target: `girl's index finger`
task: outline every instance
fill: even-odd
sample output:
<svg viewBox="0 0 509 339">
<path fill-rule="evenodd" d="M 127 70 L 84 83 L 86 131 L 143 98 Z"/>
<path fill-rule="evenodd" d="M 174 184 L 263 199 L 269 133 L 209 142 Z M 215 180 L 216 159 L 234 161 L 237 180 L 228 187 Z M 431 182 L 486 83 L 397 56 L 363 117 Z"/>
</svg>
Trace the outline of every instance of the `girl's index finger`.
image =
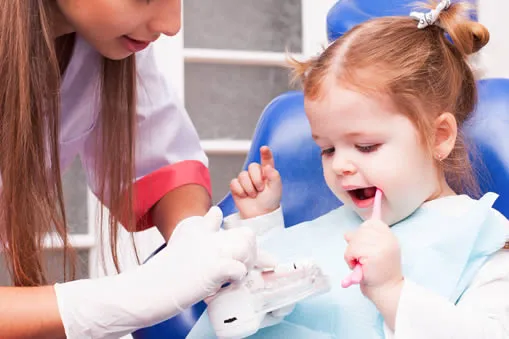
<svg viewBox="0 0 509 339">
<path fill-rule="evenodd" d="M 275 165 L 273 155 L 269 147 L 267 146 L 262 146 L 260 149 L 261 164 L 262 168 L 268 165 L 274 168 L 275 168 Z"/>
</svg>

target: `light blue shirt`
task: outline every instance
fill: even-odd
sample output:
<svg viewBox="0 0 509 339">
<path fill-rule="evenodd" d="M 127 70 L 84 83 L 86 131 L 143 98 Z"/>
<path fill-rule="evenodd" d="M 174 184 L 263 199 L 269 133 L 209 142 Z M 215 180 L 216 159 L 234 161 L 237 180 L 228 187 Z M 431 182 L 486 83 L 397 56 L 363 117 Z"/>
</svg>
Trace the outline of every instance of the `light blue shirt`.
<svg viewBox="0 0 509 339">
<path fill-rule="evenodd" d="M 396 224 L 391 228 L 398 239 L 401 247 L 403 273 L 406 278 L 454 303 L 458 301 L 476 274 L 489 257 L 502 248 L 509 235 L 507 219 L 491 207 L 498 196 L 490 192 L 477 201 L 464 195 L 446 197 L 425 203 L 409 217 Z M 330 278 L 333 287 L 329 293 L 299 302 L 294 311 L 278 325 L 262 329 L 249 338 L 338 338 L 342 339 L 375 338 L 384 338 L 383 319 L 371 301 L 363 296 L 358 286 L 342 289 L 340 282 L 350 271 L 343 258 L 346 243 L 343 237 L 345 232 L 356 228 L 363 222 L 350 208 L 343 206 L 321 217 L 275 233 L 264 241 L 263 247 L 284 262 L 313 258 Z M 186 338 L 216 338 L 205 313 Z"/>
</svg>

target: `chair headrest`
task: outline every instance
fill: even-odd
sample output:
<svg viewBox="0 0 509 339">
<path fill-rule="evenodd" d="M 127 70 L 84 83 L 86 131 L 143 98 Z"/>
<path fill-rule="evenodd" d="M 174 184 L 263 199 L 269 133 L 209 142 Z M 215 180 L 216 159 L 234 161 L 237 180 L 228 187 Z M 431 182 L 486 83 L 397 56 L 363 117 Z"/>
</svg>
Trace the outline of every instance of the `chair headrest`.
<svg viewBox="0 0 509 339">
<path fill-rule="evenodd" d="M 329 42 L 333 42 L 353 27 L 363 22 L 373 18 L 385 16 L 404 16 L 409 15 L 411 11 L 415 10 L 415 0 L 339 0 L 329 11 L 327 17 L 327 34 Z M 477 21 L 476 13 L 472 13 L 471 19 Z M 475 0 L 470 0 L 467 2 L 475 3 Z"/>
<path fill-rule="evenodd" d="M 474 146 L 473 155 L 473 165 L 476 170 L 479 183 L 483 192 L 491 191 L 498 193 L 500 197 L 493 206 L 509 219 L 509 136 L 507 132 L 509 128 L 509 79 L 486 79 L 478 82 L 479 101 L 476 109 L 472 117 L 463 128 L 464 133 Z"/>
</svg>

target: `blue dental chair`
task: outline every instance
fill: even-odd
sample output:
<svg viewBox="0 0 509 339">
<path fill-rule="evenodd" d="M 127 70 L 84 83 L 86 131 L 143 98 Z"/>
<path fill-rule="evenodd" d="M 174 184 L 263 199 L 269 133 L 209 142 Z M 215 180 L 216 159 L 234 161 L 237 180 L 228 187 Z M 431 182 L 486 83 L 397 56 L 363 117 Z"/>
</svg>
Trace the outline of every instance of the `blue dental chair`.
<svg viewBox="0 0 509 339">
<path fill-rule="evenodd" d="M 304 113 L 302 92 L 292 91 L 283 94 L 274 99 L 266 108 L 262 114 L 255 131 L 251 148 L 245 161 L 244 168 L 251 162 L 259 162 L 259 148 L 264 145 L 270 146 L 274 154 L 275 162 L 283 181 L 283 195 L 282 199 L 286 227 L 302 222 L 313 219 L 341 205 L 340 201 L 329 191 L 323 179 L 319 150 L 312 140 L 309 126 Z M 474 162 L 483 192 L 492 191 L 501 195 L 494 206 L 509 219 L 509 79 L 486 79 L 479 82 L 479 104 L 472 118 L 464 128 L 464 132 L 475 144 L 479 155 Z M 408 15 L 412 0 L 341 0 L 329 12 L 327 18 L 327 30 L 329 41 L 335 40 L 355 25 L 372 17 L 387 15 Z M 162 323 L 133 333 L 134 339 L 184 338 L 204 311 L 205 305 L 202 301 L 175 317 Z M 231 195 L 227 195 L 219 204 L 225 216 L 236 211 Z"/>
</svg>

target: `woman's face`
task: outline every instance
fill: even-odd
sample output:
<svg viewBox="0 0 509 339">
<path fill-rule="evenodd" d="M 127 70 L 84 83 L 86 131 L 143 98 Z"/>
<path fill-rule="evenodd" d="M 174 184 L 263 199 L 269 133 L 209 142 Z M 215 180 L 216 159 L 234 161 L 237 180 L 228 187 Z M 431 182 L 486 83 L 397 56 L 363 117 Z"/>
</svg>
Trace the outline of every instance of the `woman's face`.
<svg viewBox="0 0 509 339">
<path fill-rule="evenodd" d="M 64 22 L 57 24 L 76 32 L 91 44 L 99 53 L 108 58 L 116 60 L 124 58 L 147 47 L 149 43 L 155 41 L 162 34 L 173 36 L 179 32 L 181 25 L 181 0 L 56 0 L 58 10 L 63 14 L 55 17 L 61 17 Z"/>
</svg>

